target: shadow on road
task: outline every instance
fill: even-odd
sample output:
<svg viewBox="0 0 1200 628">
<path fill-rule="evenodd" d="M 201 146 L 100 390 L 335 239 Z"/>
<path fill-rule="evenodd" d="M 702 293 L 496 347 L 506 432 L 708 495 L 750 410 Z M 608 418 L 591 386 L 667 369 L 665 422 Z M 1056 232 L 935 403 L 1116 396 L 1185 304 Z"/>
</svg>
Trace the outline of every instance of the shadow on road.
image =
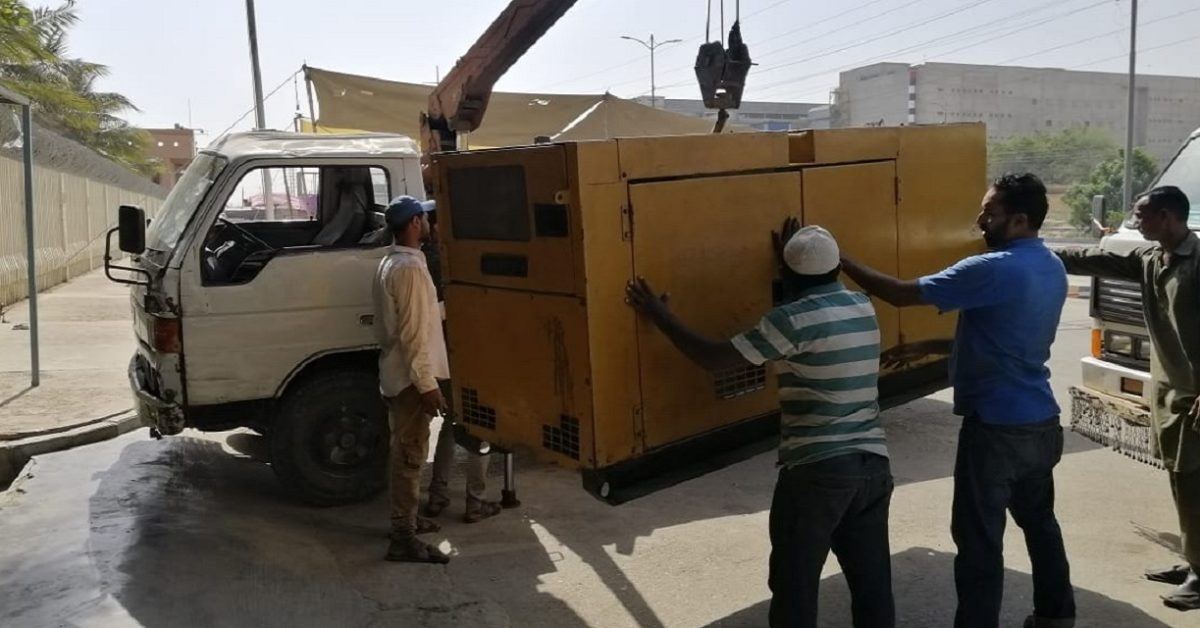
<svg viewBox="0 0 1200 628">
<path fill-rule="evenodd" d="M 930 600 L 943 600 L 948 596 L 953 599 L 953 569 L 954 555 L 923 548 L 913 548 L 892 557 L 894 584 L 897 612 L 897 626 L 950 626 L 953 622 L 953 604 L 930 603 Z M 1105 627 L 1172 628 L 1131 605 L 1092 591 L 1076 588 L 1075 593 L 1079 615 L 1076 628 Z M 834 628 L 849 626 L 851 615 L 849 594 L 840 572 L 823 580 L 820 597 L 820 626 Z M 1032 603 L 1032 578 L 1030 574 L 1006 570 L 1005 598 L 1010 601 L 1003 610 L 1000 625 L 1019 626 L 1030 612 Z M 765 601 L 710 624 L 705 628 L 758 628 L 767 624 L 769 601 Z M 1019 608 L 1011 599 L 1025 602 Z"/>
<path fill-rule="evenodd" d="M 658 530 L 700 521 L 767 511 L 775 481 L 774 454 L 759 456 L 614 508 L 584 492 L 578 474 L 518 460 L 522 507 L 480 525 L 461 524 L 461 497 L 442 519 L 444 530 L 429 540 L 450 542 L 458 554 L 448 567 L 390 564 L 380 560 L 386 546 L 387 506 L 384 496 L 366 503 L 324 510 L 299 505 L 282 492 L 268 466 L 260 462 L 263 441 L 250 435 L 234 435 L 228 442 L 233 452 L 210 439 L 180 438 L 132 443 L 123 450 L 120 460 L 102 475 L 98 491 L 91 497 L 89 550 L 108 591 L 145 628 L 202 626 L 325 625 L 354 626 L 397 625 L 500 625 L 577 626 L 585 622 L 566 602 L 545 591 L 545 583 L 558 577 L 559 563 L 572 555 L 584 563 L 639 626 L 664 625 L 615 557 L 633 555 L 639 541 Z M 952 472 L 959 424 L 944 401 L 922 399 L 884 414 L 897 486 L 949 477 Z M 916 601 L 931 595 L 952 595 L 949 555 L 907 552 L 896 557 L 898 580 L 914 590 L 906 591 L 898 584 L 897 595 Z M 828 585 L 822 599 L 833 614 L 849 604 L 843 585 Z M 745 622 L 717 625 L 759 625 L 765 615 L 748 608 Z M 1013 578 L 1014 587 L 1028 586 L 1026 578 Z M 741 613 L 724 621 L 741 622 Z"/>
</svg>

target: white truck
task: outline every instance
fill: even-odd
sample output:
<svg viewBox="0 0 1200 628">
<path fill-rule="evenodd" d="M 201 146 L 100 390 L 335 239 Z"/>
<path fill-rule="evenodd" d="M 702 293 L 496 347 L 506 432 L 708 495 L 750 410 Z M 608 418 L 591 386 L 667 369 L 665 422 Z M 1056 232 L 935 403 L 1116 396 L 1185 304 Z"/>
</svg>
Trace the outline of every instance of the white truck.
<svg viewBox="0 0 1200 628">
<path fill-rule="evenodd" d="M 390 198 L 404 193 L 424 199 L 419 147 L 408 137 L 380 134 L 344 136 L 256 132 L 227 135 L 199 153 L 148 226 L 143 212 L 135 207 L 120 208 L 120 249 L 134 256 L 128 266 L 115 266 L 107 255 L 106 268 L 111 279 L 133 284 L 131 299 L 137 346 L 128 371 L 139 414 L 154 436 L 178 434 L 186 427 L 210 431 L 247 427 L 269 438 L 272 466 L 284 485 L 310 503 L 331 504 L 366 498 L 384 487 L 388 444 L 386 411 L 378 393 L 376 340 L 374 336 L 372 284 L 377 265 L 388 249 L 381 211 Z"/>
<path fill-rule="evenodd" d="M 1152 352 L 1143 312 L 1141 285 L 1130 282 L 1097 278 L 1092 281 L 1091 308 L 1093 320 L 1092 354 L 1082 360 L 1082 384 L 1072 389 L 1071 424 L 1076 431 L 1139 460 L 1153 464 L 1159 464 L 1151 452 L 1149 425 L 1150 406 L 1158 391 L 1150 375 Z M 1188 139 L 1160 175 L 1154 185 L 1173 185 L 1182 189 L 1191 201 L 1190 225 L 1193 230 L 1200 230 L 1200 128 Z M 1101 249 L 1122 253 L 1149 245 L 1133 225 L 1127 222 L 1100 242 Z"/>
</svg>

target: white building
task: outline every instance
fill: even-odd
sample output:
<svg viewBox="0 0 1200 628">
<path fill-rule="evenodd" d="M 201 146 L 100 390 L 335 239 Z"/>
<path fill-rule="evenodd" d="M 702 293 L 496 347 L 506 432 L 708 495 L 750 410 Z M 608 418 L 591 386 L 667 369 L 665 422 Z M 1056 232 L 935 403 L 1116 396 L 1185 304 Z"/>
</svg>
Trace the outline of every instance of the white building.
<svg viewBox="0 0 1200 628">
<path fill-rule="evenodd" d="M 895 125 L 913 123 L 927 124 L 980 121 L 987 123 L 989 140 L 997 141 L 1041 131 L 1055 131 L 1075 127 L 1099 128 L 1107 132 L 1118 145 L 1124 145 L 1129 80 L 1126 74 L 1072 71 L 1060 69 L 933 63 L 912 66 L 901 63 L 880 63 L 842 72 L 834 97 L 832 126 Z M 1162 162 L 1170 158 L 1183 140 L 1200 125 L 1200 78 L 1144 75 L 1138 77 L 1135 109 L 1134 142 Z"/>
</svg>

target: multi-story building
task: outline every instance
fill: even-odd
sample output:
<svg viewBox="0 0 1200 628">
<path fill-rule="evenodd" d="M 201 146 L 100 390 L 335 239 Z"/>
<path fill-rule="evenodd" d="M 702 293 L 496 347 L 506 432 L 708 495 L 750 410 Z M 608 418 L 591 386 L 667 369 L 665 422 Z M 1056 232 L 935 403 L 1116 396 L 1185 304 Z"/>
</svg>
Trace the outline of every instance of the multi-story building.
<svg viewBox="0 0 1200 628">
<path fill-rule="evenodd" d="M 986 122 L 990 141 L 1000 141 L 1016 136 L 1075 127 L 1103 129 L 1118 145 L 1124 145 L 1129 81 L 1126 74 L 1072 71 L 1060 69 L 935 63 L 912 65 L 901 63 L 877 63 L 841 73 L 832 108 L 832 125 L 839 126 L 926 124 L 978 121 Z M 1170 158 L 1187 135 L 1200 126 L 1200 78 L 1139 75 L 1135 98 L 1134 145 L 1145 149 L 1160 162 Z"/>
</svg>

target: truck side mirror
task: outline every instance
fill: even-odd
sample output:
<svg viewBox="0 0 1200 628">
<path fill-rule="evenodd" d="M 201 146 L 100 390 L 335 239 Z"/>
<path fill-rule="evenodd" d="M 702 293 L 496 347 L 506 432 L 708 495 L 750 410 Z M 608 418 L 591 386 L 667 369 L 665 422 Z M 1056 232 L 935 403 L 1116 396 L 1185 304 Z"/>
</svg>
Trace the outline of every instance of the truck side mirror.
<svg viewBox="0 0 1200 628">
<path fill-rule="evenodd" d="M 124 252 L 136 255 L 145 252 L 145 235 L 147 222 L 144 209 L 134 206 L 123 205 L 119 207 L 118 220 L 118 231 L 119 249 Z"/>
<path fill-rule="evenodd" d="M 1104 221 L 1106 213 L 1106 197 L 1103 195 L 1094 195 L 1091 200 L 1092 220 L 1092 230 L 1100 235 L 1104 235 L 1107 231 Z"/>
</svg>

